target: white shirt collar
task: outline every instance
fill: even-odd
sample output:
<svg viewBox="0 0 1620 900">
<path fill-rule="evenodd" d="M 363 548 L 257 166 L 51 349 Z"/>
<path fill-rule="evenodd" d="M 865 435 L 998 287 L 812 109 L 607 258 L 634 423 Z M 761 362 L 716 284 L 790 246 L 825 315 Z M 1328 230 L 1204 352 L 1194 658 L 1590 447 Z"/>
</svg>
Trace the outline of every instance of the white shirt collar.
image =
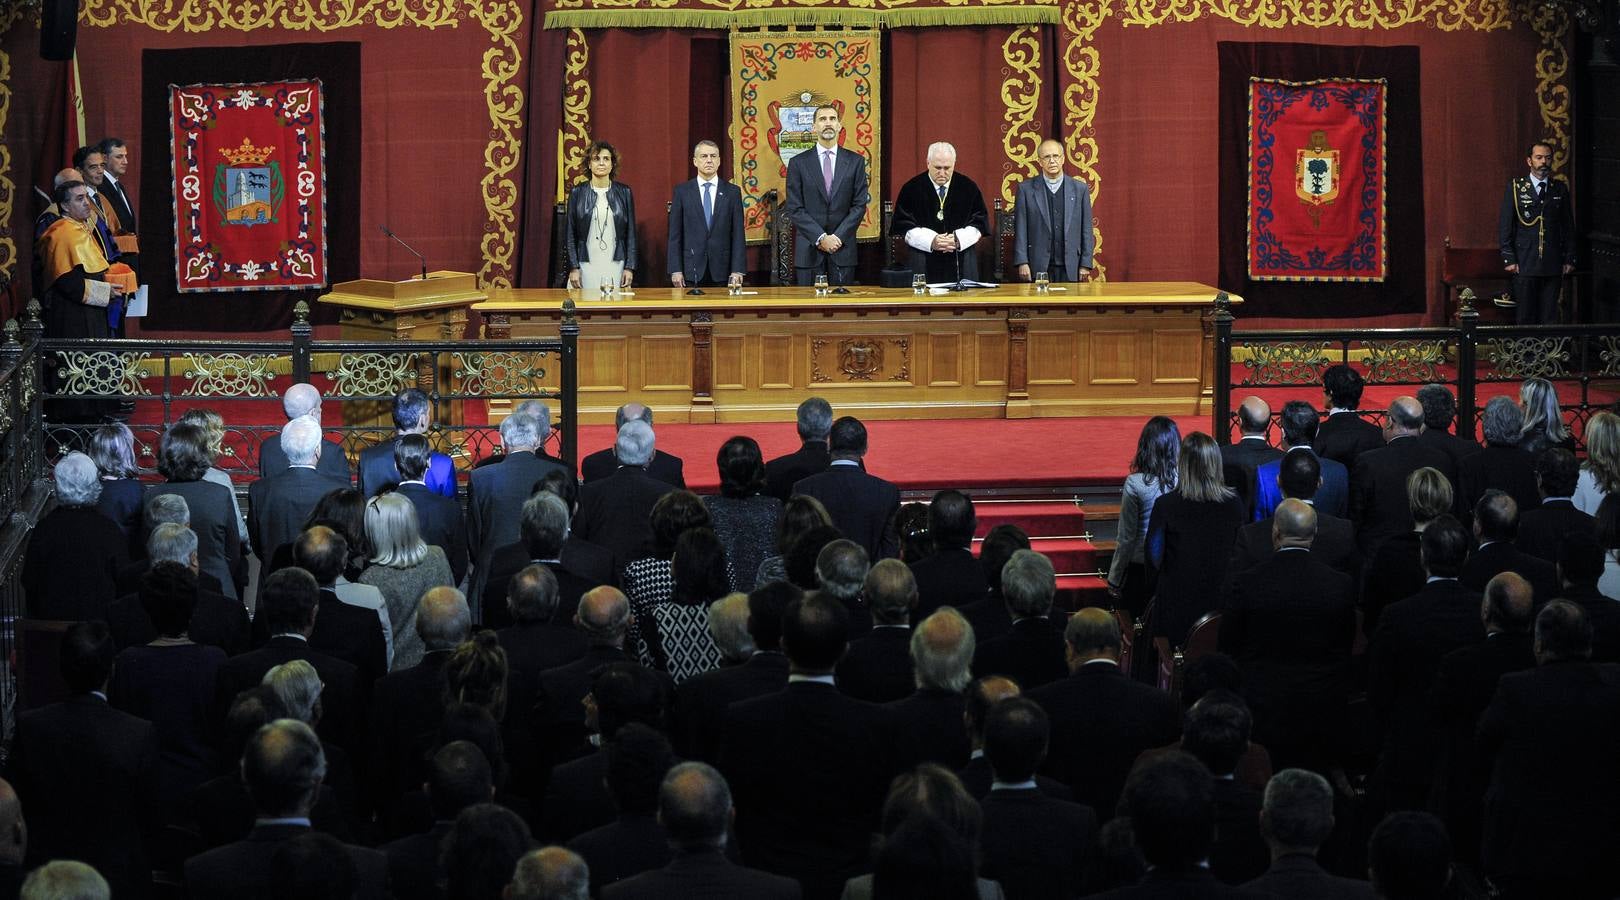
<svg viewBox="0 0 1620 900">
<path fill-rule="evenodd" d="M 114 185 L 118 184 L 118 178 L 109 170 L 104 170 L 103 175 L 104 179 L 114 184 Z"/>
<path fill-rule="evenodd" d="M 1263 442 L 1267 442 L 1267 436 L 1263 434 L 1245 434 L 1240 436 L 1240 440 L 1255 440 Z"/>
<path fill-rule="evenodd" d="M 833 675 L 829 674 L 821 675 L 814 675 L 794 673 L 788 676 L 788 684 L 806 682 L 829 685 L 836 687 L 836 683 Z"/>
<path fill-rule="evenodd" d="M 1538 178 L 1535 174 L 1530 174 L 1529 179 L 1533 187 L 1538 188 L 1549 179 L 1544 178 Z"/>
<path fill-rule="evenodd" d="M 975 749 L 970 752 L 970 761 L 979 759 L 984 756 L 984 750 L 982 749 Z"/>
<path fill-rule="evenodd" d="M 695 178 L 701 192 L 701 190 L 703 185 L 710 185 L 717 191 L 719 180 L 718 173 L 714 177 L 706 180 L 701 177 Z"/>
<path fill-rule="evenodd" d="M 1005 782 L 998 780 L 992 780 L 992 790 L 1032 790 L 1037 789 L 1037 782 L 1033 779 L 1019 782 Z"/>
<path fill-rule="evenodd" d="M 851 459 L 839 459 L 831 461 L 830 466 L 852 466 L 857 468 L 861 465 L 860 461 Z"/>
<path fill-rule="evenodd" d="M 274 635 L 272 637 L 283 637 L 294 638 L 308 643 L 308 638 L 303 634 L 296 632 L 284 632 L 280 634 Z"/>
<path fill-rule="evenodd" d="M 402 487 L 406 485 L 419 485 L 426 486 L 425 480 L 421 479 L 414 479 L 410 480 L 405 480 L 400 482 L 398 486 Z"/>
<path fill-rule="evenodd" d="M 1104 658 L 1097 658 L 1085 661 L 1081 667 L 1102 664 L 1109 665 L 1118 668 L 1119 663 L 1115 660 Z"/>
<path fill-rule="evenodd" d="M 1050 191 L 1055 192 L 1061 190 L 1062 184 L 1065 177 L 1061 175 L 1056 178 L 1047 178 L 1043 175 L 1043 180 Z"/>
<path fill-rule="evenodd" d="M 1351 409 L 1334 407 L 1327 412 L 1329 417 L 1340 414 L 1354 414 L 1355 411 Z"/>
<path fill-rule="evenodd" d="M 1433 583 L 1441 581 L 1450 581 L 1454 582 L 1459 580 L 1455 577 L 1433 576 L 1428 576 L 1426 580 L 1425 584 Z"/>
</svg>

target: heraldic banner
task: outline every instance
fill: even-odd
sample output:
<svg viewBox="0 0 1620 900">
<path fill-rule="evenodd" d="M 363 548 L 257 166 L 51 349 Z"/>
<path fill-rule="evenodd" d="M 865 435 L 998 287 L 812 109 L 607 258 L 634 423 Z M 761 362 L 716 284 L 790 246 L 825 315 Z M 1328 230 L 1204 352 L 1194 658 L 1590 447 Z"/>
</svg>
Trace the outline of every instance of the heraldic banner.
<svg viewBox="0 0 1620 900">
<path fill-rule="evenodd" d="M 732 105 L 735 117 L 730 129 L 735 180 L 740 186 L 745 212 L 745 238 L 750 242 L 766 242 L 767 212 L 761 198 L 773 189 L 786 204 L 786 176 L 789 160 L 816 145 L 812 128 L 815 108 L 824 104 L 838 107 L 843 127 L 839 144 L 866 157 L 872 200 L 857 231 L 857 239 L 876 239 L 881 234 L 880 87 L 880 36 L 875 30 L 858 29 L 826 32 L 733 32 L 731 37 Z"/>
<path fill-rule="evenodd" d="M 320 288 L 327 284 L 323 100 L 320 80 L 246 84 L 199 84 L 169 87 L 176 228 L 176 276 L 179 292 Z"/>
<path fill-rule="evenodd" d="M 1249 86 L 1248 275 L 1255 280 L 1341 281 L 1384 281 L 1387 272 L 1385 152 L 1387 83 L 1383 80 L 1337 79 L 1296 83 L 1251 77 Z"/>
</svg>

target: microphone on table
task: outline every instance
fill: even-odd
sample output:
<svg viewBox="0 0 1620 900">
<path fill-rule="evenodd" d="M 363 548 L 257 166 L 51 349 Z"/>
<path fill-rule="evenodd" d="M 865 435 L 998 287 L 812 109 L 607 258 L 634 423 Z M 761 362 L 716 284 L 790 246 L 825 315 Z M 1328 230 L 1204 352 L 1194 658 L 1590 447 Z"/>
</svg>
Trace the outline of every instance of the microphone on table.
<svg viewBox="0 0 1620 900">
<path fill-rule="evenodd" d="M 427 272 L 427 265 L 425 257 L 413 248 L 396 234 L 385 224 L 381 224 L 380 228 L 383 233 L 398 243 L 409 252 L 418 258 L 421 264 L 421 279 L 425 281 L 428 277 Z"/>
</svg>

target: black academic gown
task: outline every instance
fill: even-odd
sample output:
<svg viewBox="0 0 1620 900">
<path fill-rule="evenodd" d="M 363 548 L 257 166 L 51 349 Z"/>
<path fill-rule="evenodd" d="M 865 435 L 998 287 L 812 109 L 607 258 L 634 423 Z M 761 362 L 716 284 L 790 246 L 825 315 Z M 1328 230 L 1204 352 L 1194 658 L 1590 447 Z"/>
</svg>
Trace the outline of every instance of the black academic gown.
<svg viewBox="0 0 1620 900">
<path fill-rule="evenodd" d="M 988 217 L 982 194 L 975 183 L 959 173 L 952 175 L 942 209 L 935 184 L 924 171 L 903 186 L 897 199 L 891 227 L 891 236 L 902 238 L 910 229 L 920 227 L 943 233 L 971 226 L 984 234 L 988 233 Z M 978 244 L 957 253 L 926 253 L 907 246 L 909 265 L 913 273 L 924 273 L 930 283 L 953 282 L 962 279 L 976 279 L 978 275 L 977 258 Z"/>
</svg>

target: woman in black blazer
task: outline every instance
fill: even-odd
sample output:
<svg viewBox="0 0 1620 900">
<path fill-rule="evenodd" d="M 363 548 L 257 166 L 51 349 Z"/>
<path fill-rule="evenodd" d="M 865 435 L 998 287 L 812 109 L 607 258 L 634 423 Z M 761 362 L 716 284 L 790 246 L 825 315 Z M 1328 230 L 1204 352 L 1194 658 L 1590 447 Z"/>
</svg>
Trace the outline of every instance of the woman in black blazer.
<svg viewBox="0 0 1620 900">
<path fill-rule="evenodd" d="M 596 291 L 606 281 L 627 288 L 631 285 L 637 263 L 634 208 L 632 194 L 628 186 L 614 180 L 618 165 L 616 149 L 605 141 L 591 143 L 586 156 L 591 178 L 573 188 L 568 197 L 566 221 L 566 244 L 569 260 L 568 286 Z"/>
<path fill-rule="evenodd" d="M 200 569 L 218 578 L 228 598 L 237 599 L 242 585 L 234 575 L 241 560 L 241 547 L 230 488 L 203 479 L 213 461 L 204 431 L 196 425 L 178 424 L 169 428 L 162 440 L 158 469 L 167 479 L 167 483 L 147 486 L 147 499 L 162 494 L 176 494 L 187 501 L 191 527 L 198 537 L 198 561 Z M 145 532 L 149 533 L 155 523 L 147 522 Z"/>
<path fill-rule="evenodd" d="M 127 552 L 130 559 L 144 559 L 145 553 L 141 524 L 144 502 L 144 487 L 139 478 L 139 469 L 135 461 L 133 435 L 125 424 L 114 422 L 102 426 L 92 435 L 89 454 L 99 470 L 102 490 L 97 505 L 98 510 L 116 523 L 128 540 Z"/>
</svg>

